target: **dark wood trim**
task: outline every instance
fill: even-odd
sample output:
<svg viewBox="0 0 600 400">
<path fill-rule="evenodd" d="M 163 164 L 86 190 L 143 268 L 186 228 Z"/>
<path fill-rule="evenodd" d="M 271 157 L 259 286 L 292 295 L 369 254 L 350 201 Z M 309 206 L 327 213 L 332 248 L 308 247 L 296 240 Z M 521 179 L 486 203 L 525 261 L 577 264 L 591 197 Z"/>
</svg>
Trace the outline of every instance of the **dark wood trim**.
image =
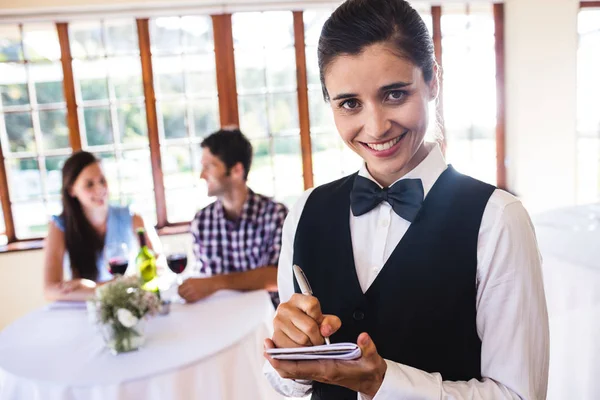
<svg viewBox="0 0 600 400">
<path fill-rule="evenodd" d="M 581 2 L 580 3 L 580 8 L 600 8 L 600 1 L 583 1 Z"/>
<path fill-rule="evenodd" d="M 310 122 L 308 92 L 305 40 L 304 24 L 302 11 L 293 11 L 294 28 L 297 81 L 298 105 L 300 132 L 304 185 L 305 190 L 313 187 L 312 151 L 310 131 Z"/>
<path fill-rule="evenodd" d="M 443 99 L 443 84 L 442 49 L 442 39 L 441 20 L 442 10 L 441 6 L 431 6 L 432 24 L 432 31 L 435 55 L 436 61 L 438 65 L 439 91 L 436 106 L 437 117 L 438 125 L 442 139 L 441 147 L 444 154 L 447 146 L 447 141 L 445 133 L 445 129 Z"/>
<path fill-rule="evenodd" d="M 231 14 L 223 14 L 221 15 L 212 15 L 216 65 L 217 85 L 219 100 L 220 121 L 222 126 L 234 125 L 239 126 L 238 103 L 236 81 L 234 52 L 232 30 L 232 23 Z"/>
<path fill-rule="evenodd" d="M 68 27 L 68 23 L 56 23 L 61 52 L 61 59 L 63 74 L 63 85 L 64 95 L 67 107 L 67 122 L 69 130 L 69 137 L 70 145 L 73 151 L 81 150 L 82 146 L 79 125 L 77 107 L 76 95 L 72 65 L 72 57 L 70 47 Z"/>
<path fill-rule="evenodd" d="M 161 158 L 158 124 L 154 86 L 151 51 L 148 19 L 136 19 L 141 61 L 146 116 L 148 131 L 155 198 L 157 217 L 157 226 L 162 227 L 167 225 L 167 221 L 166 201 Z"/>
<path fill-rule="evenodd" d="M 16 238 L 13 216 L 12 214 L 10 196 L 8 186 L 8 182 L 5 165 L 5 161 L 3 153 L 2 146 L 0 146 L 0 200 L 2 208 L 4 219 L 5 229 L 5 233 L 7 237 L 9 243 L 14 242 Z"/>
<path fill-rule="evenodd" d="M 504 4 L 494 4 L 493 9 L 495 28 L 495 43 L 496 65 L 497 120 L 496 125 L 496 148 L 497 170 L 497 180 L 496 185 L 500 188 L 507 189 L 507 178 L 505 161 L 506 157 L 506 147 L 505 143 L 506 131 L 506 119 L 505 100 L 506 96 L 505 89 L 505 59 Z"/>
</svg>

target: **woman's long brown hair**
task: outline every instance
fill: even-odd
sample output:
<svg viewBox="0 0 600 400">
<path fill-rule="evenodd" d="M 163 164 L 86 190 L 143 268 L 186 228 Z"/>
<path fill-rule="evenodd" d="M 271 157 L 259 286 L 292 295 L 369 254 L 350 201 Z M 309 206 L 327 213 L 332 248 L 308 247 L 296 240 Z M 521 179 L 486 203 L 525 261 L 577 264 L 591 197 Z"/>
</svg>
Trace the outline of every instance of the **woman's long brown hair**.
<svg viewBox="0 0 600 400">
<path fill-rule="evenodd" d="M 66 248 L 69 254 L 71 271 L 73 278 L 89 279 L 96 281 L 98 274 L 96 263 L 97 258 L 104 246 L 104 239 L 92 226 L 85 215 L 79 200 L 69 194 L 70 190 L 81 172 L 84 168 L 99 161 L 93 154 L 80 150 L 67 159 L 62 170 L 62 187 L 61 191 L 63 211 L 61 215 L 64 222 Z"/>
</svg>

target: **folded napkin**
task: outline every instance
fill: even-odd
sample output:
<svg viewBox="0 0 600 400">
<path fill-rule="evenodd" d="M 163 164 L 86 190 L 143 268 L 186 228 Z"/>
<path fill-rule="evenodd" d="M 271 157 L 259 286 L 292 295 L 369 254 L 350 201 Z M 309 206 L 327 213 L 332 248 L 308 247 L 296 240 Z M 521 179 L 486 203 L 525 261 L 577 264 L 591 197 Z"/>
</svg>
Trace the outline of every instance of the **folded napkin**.
<svg viewBox="0 0 600 400">
<path fill-rule="evenodd" d="M 360 348 L 355 343 L 336 343 L 334 344 L 307 347 L 289 348 L 280 348 L 268 349 L 267 352 L 272 358 L 284 360 L 311 360 L 326 359 L 349 360 L 360 358 L 361 354 Z"/>
<path fill-rule="evenodd" d="M 53 310 L 74 309 L 80 309 L 85 310 L 87 306 L 86 307 L 86 302 L 82 301 L 58 301 L 51 303 L 47 304 L 45 308 L 48 310 Z"/>
</svg>

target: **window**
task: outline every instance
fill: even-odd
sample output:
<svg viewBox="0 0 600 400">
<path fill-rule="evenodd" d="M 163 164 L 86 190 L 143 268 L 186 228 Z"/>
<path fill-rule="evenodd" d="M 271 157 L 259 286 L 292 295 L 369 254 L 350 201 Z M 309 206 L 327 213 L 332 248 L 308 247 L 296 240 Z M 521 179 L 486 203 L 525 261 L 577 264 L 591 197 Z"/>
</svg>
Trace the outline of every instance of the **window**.
<svg viewBox="0 0 600 400">
<path fill-rule="evenodd" d="M 151 222 L 156 222 L 153 186 L 140 64 L 138 40 L 135 20 L 131 19 L 76 22 L 69 24 L 69 34 L 81 137 L 83 149 L 94 153 L 102 160 L 103 168 L 107 178 L 112 202 L 130 206 Z"/>
<path fill-rule="evenodd" d="M 3 204 L 6 220 L 0 221 L 0 241 L 44 237 L 49 216 L 60 212 L 61 167 L 73 149 L 83 148 L 102 159 L 113 203 L 128 204 L 149 221 L 163 225 L 189 221 L 196 211 L 213 200 L 207 196 L 205 184 L 199 179 L 202 139 L 219 128 L 221 121 L 239 121 L 241 129 L 250 139 L 255 150 L 248 186 L 291 206 L 307 184 L 319 185 L 356 171 L 362 160 L 338 136 L 330 106 L 323 99 L 317 63 L 317 46 L 321 28 L 333 9 L 323 8 L 304 12 L 276 11 L 210 15 L 162 16 L 148 19 L 118 18 L 74 21 L 56 25 L 52 23 L 0 24 L 0 140 L 8 185 L 11 204 Z M 446 157 L 461 171 L 492 183 L 496 178 L 496 101 L 494 17 L 490 4 L 435 6 L 422 2 L 416 5 L 432 35 L 435 27 L 436 56 L 443 46 L 443 91 L 439 105 L 445 105 Z M 593 51 L 599 44 L 598 10 L 583 10 L 580 17 L 579 87 L 579 200 L 592 201 L 600 198 L 600 121 L 597 98 L 599 60 Z M 303 72 L 302 57 L 296 61 L 299 22 L 303 22 L 307 83 L 297 77 L 297 66 Z M 436 104 L 431 102 L 428 140 L 435 140 L 438 129 Z M 68 45 L 73 61 L 61 60 L 61 45 Z M 312 155 L 303 159 L 301 142 Z M 225 80 L 235 70 L 236 85 Z M 153 80 L 153 85 L 143 86 L 144 79 Z M 302 178 L 312 167 L 313 177 Z M 213 21 L 219 34 L 215 43 Z M 228 108 L 219 111 L 219 100 Z M 233 34 L 233 50 L 227 39 Z M 301 120 L 309 109 L 309 121 Z M 153 73 L 143 77 L 142 68 Z M 302 164 L 312 157 L 312 166 Z"/>
<path fill-rule="evenodd" d="M 494 17 L 491 4 L 459 5 L 443 6 L 441 20 L 443 59 L 443 96 L 447 160 L 461 172 L 490 183 L 496 184 L 496 99 Z"/>
<path fill-rule="evenodd" d="M 60 211 L 61 166 L 70 150 L 62 82 L 62 70 L 60 62 L 60 48 L 54 24 L 26 24 L 22 25 L 0 25 L 0 90 L 1 94 L 0 111 L 0 138 L 2 142 L 16 235 L 20 238 L 38 237 L 46 234 L 48 216 Z"/>
<path fill-rule="evenodd" d="M 232 22 L 239 113 L 241 131 L 251 139 L 254 150 L 254 157 L 249 179 L 249 186 L 259 193 L 275 197 L 290 206 L 303 191 L 303 178 L 299 128 L 293 17 L 292 12 L 265 12 L 263 13 L 238 13 L 233 15 Z"/>
<path fill-rule="evenodd" d="M 583 8 L 579 14 L 578 26 L 579 36 L 578 63 L 578 100 L 577 111 L 578 153 L 577 157 L 578 161 L 577 199 L 581 203 L 597 202 L 600 198 L 600 98 L 598 94 L 600 90 L 600 55 L 597 51 L 600 47 L 600 8 Z"/>
<path fill-rule="evenodd" d="M 219 128 L 219 111 L 216 78 L 216 71 L 212 22 L 210 16 L 186 16 L 152 19 L 150 24 L 151 46 L 158 119 L 162 164 L 164 176 L 167 213 L 169 222 L 177 222 L 190 221 L 196 212 L 211 201 L 207 196 L 205 184 L 199 179 L 201 153 L 199 145 L 202 139 Z"/>
</svg>

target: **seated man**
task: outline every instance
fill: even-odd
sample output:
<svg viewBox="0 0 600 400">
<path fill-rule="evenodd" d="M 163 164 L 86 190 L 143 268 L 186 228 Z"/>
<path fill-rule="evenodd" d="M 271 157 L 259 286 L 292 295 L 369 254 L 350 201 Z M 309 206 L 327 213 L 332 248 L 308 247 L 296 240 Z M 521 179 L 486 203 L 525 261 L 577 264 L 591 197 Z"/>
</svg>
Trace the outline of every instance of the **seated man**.
<svg viewBox="0 0 600 400">
<path fill-rule="evenodd" d="M 202 167 L 201 178 L 206 180 L 209 196 L 216 196 L 216 201 L 198 212 L 191 224 L 191 232 L 193 236 L 195 257 L 200 267 L 200 272 L 207 277 L 186 279 L 179 288 L 179 294 L 188 302 L 194 302 L 208 296 L 221 289 L 242 290 L 240 291 L 265 289 L 271 292 L 274 304 L 278 304 L 277 289 L 277 267 L 281 245 L 282 228 L 288 209 L 283 205 L 252 191 L 246 184 L 252 158 L 252 145 L 238 129 L 233 130 L 221 130 L 208 136 L 201 144 L 202 150 Z"/>
</svg>

